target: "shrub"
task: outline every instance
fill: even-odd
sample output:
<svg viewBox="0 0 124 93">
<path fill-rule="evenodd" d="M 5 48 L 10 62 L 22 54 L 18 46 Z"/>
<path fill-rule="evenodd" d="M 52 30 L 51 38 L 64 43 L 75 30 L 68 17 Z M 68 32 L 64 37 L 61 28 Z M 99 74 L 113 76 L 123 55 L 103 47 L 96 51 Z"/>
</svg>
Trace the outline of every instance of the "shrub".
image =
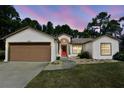
<svg viewBox="0 0 124 93">
<path fill-rule="evenodd" d="M 56 60 L 60 60 L 60 56 L 58 56 L 57 55 Z"/>
<path fill-rule="evenodd" d="M 85 51 L 86 52 L 80 52 L 82 53 L 78 54 L 78 57 L 83 58 L 85 58 L 89 59 L 90 57 L 89 52 Z"/>
<path fill-rule="evenodd" d="M 5 57 L 5 52 L 2 50 L 0 50 L 0 60 L 3 60 Z"/>
<path fill-rule="evenodd" d="M 113 54 L 113 59 L 117 60 L 124 61 L 124 52 L 117 52 L 114 56 Z"/>
</svg>

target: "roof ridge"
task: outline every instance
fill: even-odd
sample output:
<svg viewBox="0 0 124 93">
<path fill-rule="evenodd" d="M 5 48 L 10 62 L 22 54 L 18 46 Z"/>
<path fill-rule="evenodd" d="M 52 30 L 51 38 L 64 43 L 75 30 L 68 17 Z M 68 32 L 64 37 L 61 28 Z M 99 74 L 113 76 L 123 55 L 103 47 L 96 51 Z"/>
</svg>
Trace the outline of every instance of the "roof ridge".
<svg viewBox="0 0 124 93">
<path fill-rule="evenodd" d="M 36 31 L 41 33 L 41 32 L 50 36 L 54 38 L 55 40 L 56 38 L 55 37 L 44 32 L 34 28 L 30 26 L 26 26 L 24 27 L 19 29 L 5 36 L 1 38 L 3 40 L 17 33 L 27 29 L 30 28 L 36 30 Z"/>
</svg>

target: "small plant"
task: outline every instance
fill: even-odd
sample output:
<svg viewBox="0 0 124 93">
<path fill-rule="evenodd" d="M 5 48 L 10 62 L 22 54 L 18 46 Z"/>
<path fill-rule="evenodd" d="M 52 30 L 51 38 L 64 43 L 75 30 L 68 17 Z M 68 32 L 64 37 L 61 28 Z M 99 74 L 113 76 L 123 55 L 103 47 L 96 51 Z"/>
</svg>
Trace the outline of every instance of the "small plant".
<svg viewBox="0 0 124 93">
<path fill-rule="evenodd" d="M 60 60 L 60 56 L 58 56 L 57 55 L 56 60 Z"/>
<path fill-rule="evenodd" d="M 89 52 L 85 51 L 86 52 L 80 52 L 82 53 L 78 54 L 78 57 L 83 58 L 85 58 L 89 59 L 90 57 Z"/>
<path fill-rule="evenodd" d="M 63 62 L 61 60 L 57 60 L 55 61 L 49 64 L 59 65 L 57 64 L 62 64 Z"/>
<path fill-rule="evenodd" d="M 114 56 L 113 54 L 113 59 L 117 60 L 124 61 L 124 52 L 117 52 Z"/>
</svg>

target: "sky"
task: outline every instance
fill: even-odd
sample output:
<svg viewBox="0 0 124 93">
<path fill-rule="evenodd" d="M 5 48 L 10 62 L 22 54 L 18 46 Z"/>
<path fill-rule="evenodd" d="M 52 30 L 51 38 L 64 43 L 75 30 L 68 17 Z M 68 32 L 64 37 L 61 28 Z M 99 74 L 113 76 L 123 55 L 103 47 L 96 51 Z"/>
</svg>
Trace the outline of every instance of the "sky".
<svg viewBox="0 0 124 93">
<path fill-rule="evenodd" d="M 98 13 L 103 12 L 108 12 L 108 14 L 111 14 L 111 19 L 116 19 L 117 21 L 120 17 L 124 16 L 124 5 L 18 5 L 14 6 L 22 19 L 29 17 L 30 18 L 34 20 L 37 20 L 41 25 L 46 24 L 47 24 L 48 21 L 51 21 L 54 25 L 54 26 L 58 25 L 62 25 L 67 24 L 73 29 L 76 29 L 80 31 L 84 31 L 82 30 L 85 29 L 88 23 L 91 22 L 92 18 L 94 18 Z"/>
</svg>

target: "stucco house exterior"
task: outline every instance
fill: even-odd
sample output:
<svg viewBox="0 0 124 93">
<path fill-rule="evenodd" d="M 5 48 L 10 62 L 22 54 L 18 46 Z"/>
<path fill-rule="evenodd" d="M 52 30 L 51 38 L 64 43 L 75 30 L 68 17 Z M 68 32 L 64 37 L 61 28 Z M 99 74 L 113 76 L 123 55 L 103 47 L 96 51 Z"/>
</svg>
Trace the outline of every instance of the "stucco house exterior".
<svg viewBox="0 0 124 93">
<path fill-rule="evenodd" d="M 108 36 L 103 36 L 96 38 L 73 38 L 70 36 L 66 34 L 62 34 L 55 38 L 43 32 L 39 31 L 36 30 L 30 27 L 25 27 L 9 35 L 4 37 L 3 39 L 5 39 L 5 60 L 3 61 L 7 62 L 9 61 L 16 62 L 29 61 L 29 62 L 33 61 L 34 62 L 39 61 L 41 62 L 52 61 L 50 62 L 55 61 L 57 56 L 64 57 L 71 57 L 76 56 L 82 51 L 88 51 L 90 55 L 93 59 L 112 59 L 112 57 L 115 53 L 119 51 L 119 42 L 115 38 Z"/>
</svg>

